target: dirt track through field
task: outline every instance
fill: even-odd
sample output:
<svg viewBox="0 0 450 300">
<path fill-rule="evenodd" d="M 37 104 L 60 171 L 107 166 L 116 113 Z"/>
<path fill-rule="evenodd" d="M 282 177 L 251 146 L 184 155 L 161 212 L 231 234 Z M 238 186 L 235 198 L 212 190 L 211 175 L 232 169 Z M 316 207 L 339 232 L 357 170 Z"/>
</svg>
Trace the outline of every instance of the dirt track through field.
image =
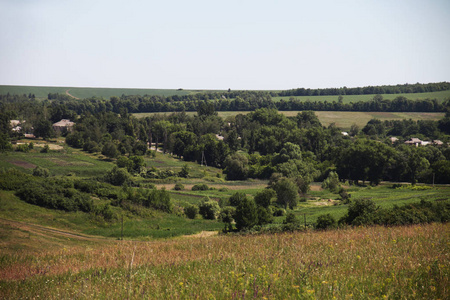
<svg viewBox="0 0 450 300">
<path fill-rule="evenodd" d="M 94 241 L 107 240 L 107 238 L 92 236 L 85 235 L 56 229 L 51 228 L 40 225 L 34 224 L 18 221 L 16 221 L 0 218 L 0 224 L 10 226 L 10 227 L 41 235 L 44 234 L 48 234 L 59 235 L 64 237 L 68 237 L 80 240 L 87 240 Z"/>
<path fill-rule="evenodd" d="M 65 94 L 75 99 L 79 100 L 80 99 L 74 96 L 69 93 L 70 89 L 68 89 L 68 91 L 67 89 L 65 93 L 67 93 Z"/>
</svg>

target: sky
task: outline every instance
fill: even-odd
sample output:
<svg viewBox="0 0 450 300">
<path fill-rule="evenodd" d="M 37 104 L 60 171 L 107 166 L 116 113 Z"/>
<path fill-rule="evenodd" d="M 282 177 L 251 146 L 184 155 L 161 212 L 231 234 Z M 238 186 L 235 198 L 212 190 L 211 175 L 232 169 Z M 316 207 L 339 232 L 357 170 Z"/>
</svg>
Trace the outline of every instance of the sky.
<svg viewBox="0 0 450 300">
<path fill-rule="evenodd" d="M 129 0 L 125 1 L 107 0 L 0 0 L 0 85 L 178 89 L 220 89 L 275 90 L 299 88 L 355 87 L 359 86 L 450 81 L 450 1 L 446 0 L 344 0 L 340 1 L 332 0 L 230 0 L 224 1 L 202 0 Z"/>
</svg>

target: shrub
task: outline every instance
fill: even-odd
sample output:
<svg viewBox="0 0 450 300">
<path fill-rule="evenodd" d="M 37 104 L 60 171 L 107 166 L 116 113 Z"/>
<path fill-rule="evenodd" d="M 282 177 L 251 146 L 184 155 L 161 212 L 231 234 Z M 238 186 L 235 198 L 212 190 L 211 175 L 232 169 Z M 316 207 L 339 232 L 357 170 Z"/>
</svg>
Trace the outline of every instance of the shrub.
<svg viewBox="0 0 450 300">
<path fill-rule="evenodd" d="M 176 183 L 174 187 L 174 190 L 179 191 L 184 189 L 184 185 L 180 183 Z"/>
<path fill-rule="evenodd" d="M 143 204 L 147 207 L 151 207 L 155 209 L 170 213 L 173 209 L 173 205 L 170 198 L 169 192 L 168 192 L 163 188 L 160 190 L 152 190 L 148 195 Z"/>
<path fill-rule="evenodd" d="M 320 215 L 317 220 L 315 227 L 316 229 L 320 229 L 335 228 L 337 224 L 337 223 L 334 217 L 329 214 L 323 214 L 325 215 Z"/>
<path fill-rule="evenodd" d="M 202 218 L 214 220 L 218 217 L 220 212 L 220 208 L 217 202 L 212 200 L 207 197 L 205 198 L 204 198 L 199 206 L 199 213 L 204 217 Z"/>
<path fill-rule="evenodd" d="M 21 144 L 16 147 L 16 151 L 20 152 L 24 152 L 26 153 L 30 151 L 28 150 L 30 150 L 28 145 L 26 144 Z"/>
<path fill-rule="evenodd" d="M 19 198 L 28 203 L 48 208 L 69 211 L 75 211 L 80 210 L 86 212 L 92 211 L 93 205 L 92 199 L 87 194 L 83 194 L 72 188 L 65 188 L 61 186 L 55 181 L 44 180 L 46 181 L 35 182 L 31 181 L 24 185 L 16 194 Z"/>
<path fill-rule="evenodd" d="M 326 179 L 323 181 L 322 186 L 323 189 L 327 189 L 334 193 L 337 193 L 339 190 L 340 186 L 339 177 L 337 173 L 333 171 L 331 171 Z"/>
<path fill-rule="evenodd" d="M 223 208 L 220 215 L 222 222 L 226 223 L 225 224 L 225 228 L 224 231 L 227 232 L 233 231 L 233 227 L 232 223 L 234 222 L 234 217 L 236 212 L 236 208 L 231 206 L 227 206 Z"/>
<path fill-rule="evenodd" d="M 378 208 L 373 200 L 362 198 L 363 199 L 358 199 L 351 201 L 348 210 L 347 214 L 338 221 L 341 223 L 345 223 L 351 225 L 361 225 L 366 224 L 368 225 L 373 223 L 373 214 Z"/>
<path fill-rule="evenodd" d="M 116 167 L 115 165 L 112 170 L 107 173 L 105 177 L 105 181 L 117 186 L 121 186 L 121 185 L 129 183 L 131 181 L 131 177 L 130 175 L 125 169 Z"/>
<path fill-rule="evenodd" d="M 188 205 L 188 206 L 184 208 L 184 212 L 186 216 L 190 219 L 195 219 L 195 218 L 199 212 L 199 207 L 195 205 Z"/>
<path fill-rule="evenodd" d="M 186 164 L 184 164 L 181 170 L 178 174 L 179 177 L 188 178 L 189 176 L 190 169 L 188 165 Z"/>
<path fill-rule="evenodd" d="M 264 225 L 272 223 L 274 220 L 273 213 L 270 207 L 266 208 L 262 206 L 258 206 L 257 209 L 258 223 L 256 224 L 260 225 Z"/>
<path fill-rule="evenodd" d="M 50 150 L 49 145 L 47 144 L 41 149 L 40 153 L 48 153 Z"/>
<path fill-rule="evenodd" d="M 194 191 L 200 191 L 209 190 L 209 187 L 205 184 L 197 184 L 193 186 L 191 190 Z"/>
<path fill-rule="evenodd" d="M 282 208 L 278 207 L 273 207 L 273 215 L 276 216 L 282 216 L 286 215 L 286 210 Z"/>
<path fill-rule="evenodd" d="M 228 202 L 230 206 L 237 206 L 243 201 L 247 198 L 245 193 L 241 192 L 236 192 L 229 198 L 229 202 Z"/>
<path fill-rule="evenodd" d="M 39 166 L 37 166 L 33 171 L 33 176 L 41 177 L 45 177 L 45 178 L 49 177 L 50 173 L 48 169 L 44 168 L 42 168 Z"/>
<path fill-rule="evenodd" d="M 343 200 L 346 204 L 351 197 L 351 193 L 350 195 L 345 189 L 341 187 L 340 192 L 339 190 L 339 195 L 340 195 L 342 202 Z"/>
<path fill-rule="evenodd" d="M 272 189 L 264 189 L 264 190 L 257 192 L 257 193 L 254 198 L 255 202 L 258 206 L 261 206 L 267 208 L 271 205 L 272 201 L 272 199 L 276 197 L 276 192 Z"/>
<path fill-rule="evenodd" d="M 293 212 L 288 212 L 284 221 L 283 220 L 283 224 L 300 224 L 300 220 L 297 217 Z"/>
<path fill-rule="evenodd" d="M 2 170 L 0 173 L 0 189 L 3 190 L 17 190 L 21 188 L 28 182 L 33 180 L 33 177 L 30 175 L 22 172 L 16 169 L 9 169 L 6 171 Z"/>
<path fill-rule="evenodd" d="M 245 197 L 237 206 L 235 216 L 234 218 L 236 222 L 236 226 L 239 231 L 247 229 L 251 229 L 254 226 L 258 224 L 258 216 L 257 207 L 254 201 Z"/>
</svg>

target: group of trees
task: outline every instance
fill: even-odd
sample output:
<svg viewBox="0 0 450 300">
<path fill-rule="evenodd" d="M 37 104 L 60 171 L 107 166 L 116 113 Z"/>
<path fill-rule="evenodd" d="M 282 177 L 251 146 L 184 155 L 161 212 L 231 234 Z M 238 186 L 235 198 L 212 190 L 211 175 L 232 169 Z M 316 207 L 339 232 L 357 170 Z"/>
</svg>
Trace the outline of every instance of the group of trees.
<svg viewBox="0 0 450 300">
<path fill-rule="evenodd" d="M 436 83 L 422 84 L 418 83 L 414 84 L 392 85 L 373 86 L 350 88 L 345 87 L 339 88 L 311 89 L 300 88 L 282 91 L 277 94 L 279 96 L 308 96 L 331 95 L 356 95 L 379 94 L 388 94 L 411 93 L 420 93 L 442 91 L 450 89 L 450 83 L 446 82 Z"/>
</svg>

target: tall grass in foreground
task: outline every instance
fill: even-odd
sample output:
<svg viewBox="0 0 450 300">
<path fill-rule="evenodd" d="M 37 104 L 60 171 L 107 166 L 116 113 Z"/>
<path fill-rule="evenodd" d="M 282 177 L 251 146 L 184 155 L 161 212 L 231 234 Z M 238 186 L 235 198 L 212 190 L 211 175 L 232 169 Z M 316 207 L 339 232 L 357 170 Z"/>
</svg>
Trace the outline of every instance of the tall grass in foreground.
<svg viewBox="0 0 450 300">
<path fill-rule="evenodd" d="M 383 299 L 446 299 L 450 292 L 450 253 L 449 224 L 430 224 L 404 227 L 373 227 L 321 232 L 289 233 L 274 235 L 244 236 L 225 236 L 152 242 L 127 242 L 96 246 L 89 248 L 77 247 L 44 252 L 33 257 L 22 255 L 4 257 L 0 262 L 0 298 L 18 299 L 25 298 L 57 299 L 68 298 L 81 298 L 122 299 L 126 298 L 175 299 L 316 299 Z"/>
</svg>

